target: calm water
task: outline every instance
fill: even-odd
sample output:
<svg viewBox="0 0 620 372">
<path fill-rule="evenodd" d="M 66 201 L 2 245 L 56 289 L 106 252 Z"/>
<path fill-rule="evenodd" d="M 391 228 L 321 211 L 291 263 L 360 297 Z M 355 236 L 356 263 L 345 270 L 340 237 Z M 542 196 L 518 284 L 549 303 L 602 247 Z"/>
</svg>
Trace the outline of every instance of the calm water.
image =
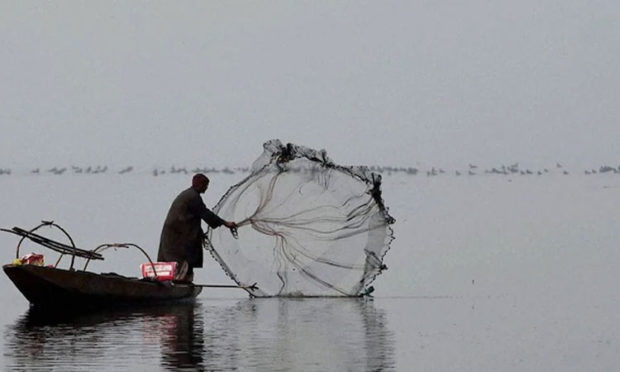
<svg viewBox="0 0 620 372">
<path fill-rule="evenodd" d="M 0 371 L 134 371 L 201 370 L 280 371 L 607 371 L 620 369 L 620 292 L 617 285 L 620 269 L 619 238 L 620 177 L 616 175 L 585 176 L 556 174 L 538 177 L 427 177 L 389 176 L 384 179 L 384 198 L 396 220 L 396 239 L 386 257 L 387 271 L 376 280 L 374 300 L 344 299 L 248 299 L 246 293 L 232 290 L 205 290 L 194 304 L 110 312 L 53 316 L 29 311 L 28 303 L 5 276 L 0 273 L 0 351 Z M 97 176 L 85 177 L 15 176 L 0 178 L 0 227 L 33 227 L 42 219 L 54 220 L 70 231 L 79 247 L 91 249 L 104 242 L 135 242 L 155 256 L 160 228 L 170 200 L 188 183 L 184 177 L 156 177 L 139 174 L 132 176 Z M 136 275 L 143 259 L 134 252 L 106 251 L 106 260 L 88 266 L 91 270 Z M 207 257 L 204 269 L 196 271 L 197 283 L 231 283 L 217 264 Z M 207 205 L 214 205 L 228 186 L 237 182 L 237 176 L 213 176 L 213 188 L 204 197 Z M 4 264 L 14 259 L 16 239 L 9 234 L 0 234 Z M 47 260 L 55 260 L 53 253 L 43 251 Z M 24 250 L 42 251 L 31 245 Z"/>
<path fill-rule="evenodd" d="M 161 306 L 119 311 L 108 311 L 55 315 L 32 309 L 25 311 L 6 324 L 4 330 L 4 370 L 73 370 L 77 371 L 112 370 L 268 370 L 278 371 L 299 370 L 390 370 L 395 368 L 394 348 L 394 335 L 386 320 L 385 311 L 375 306 L 374 301 L 345 299 L 308 299 L 300 300 L 268 299 L 230 299 L 208 300 L 204 299 L 195 303 Z"/>
</svg>

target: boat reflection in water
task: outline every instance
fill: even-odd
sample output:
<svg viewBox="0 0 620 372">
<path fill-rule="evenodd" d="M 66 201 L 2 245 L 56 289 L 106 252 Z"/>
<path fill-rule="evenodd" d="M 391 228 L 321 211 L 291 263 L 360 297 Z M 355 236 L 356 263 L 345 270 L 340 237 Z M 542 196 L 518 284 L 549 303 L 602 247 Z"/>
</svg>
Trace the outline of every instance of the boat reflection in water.
<svg viewBox="0 0 620 372">
<path fill-rule="evenodd" d="M 374 307 L 373 301 L 357 299 L 318 299 L 212 299 L 190 303 L 122 310 L 81 313 L 49 314 L 32 308 L 14 324 L 5 330 L 5 369 L 30 370 L 175 370 L 382 370 L 394 369 L 393 336 L 388 329 L 383 311 Z"/>
<path fill-rule="evenodd" d="M 74 370 L 78 371 L 93 370 L 105 371 L 122 370 L 159 370 L 158 365 L 162 365 L 173 370 L 182 369 L 199 370 L 203 364 L 203 309 L 199 302 L 195 303 L 190 302 L 161 306 L 152 306 L 128 309 L 79 312 L 51 313 L 35 308 L 30 308 L 27 313 L 5 332 L 5 362 L 9 363 L 6 369 L 27 370 Z"/>
</svg>

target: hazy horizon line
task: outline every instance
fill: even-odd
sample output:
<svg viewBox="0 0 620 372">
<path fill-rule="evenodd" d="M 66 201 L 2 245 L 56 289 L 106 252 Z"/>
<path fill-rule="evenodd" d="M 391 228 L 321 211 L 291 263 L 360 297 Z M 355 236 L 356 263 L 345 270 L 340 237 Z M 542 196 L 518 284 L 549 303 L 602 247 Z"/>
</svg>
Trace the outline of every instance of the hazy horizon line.
<svg viewBox="0 0 620 372">
<path fill-rule="evenodd" d="M 383 174 L 402 173 L 412 175 L 419 175 L 436 176 L 441 174 L 466 175 L 480 175 L 487 174 L 510 175 L 572 174 L 576 172 L 586 174 L 609 173 L 620 173 L 620 165 L 614 166 L 606 164 L 590 167 L 575 169 L 560 163 L 545 167 L 523 167 L 518 163 L 507 165 L 483 166 L 469 163 L 460 167 L 444 167 L 433 165 L 400 166 L 380 165 L 364 166 L 372 172 Z M 99 165 L 77 166 L 36 167 L 0 167 L 0 176 L 8 176 L 14 174 L 40 175 L 45 174 L 57 175 L 70 174 L 77 175 L 84 174 L 88 175 L 107 174 L 150 173 L 155 176 L 174 174 L 188 174 L 203 173 L 208 174 L 221 173 L 225 174 L 250 173 L 252 167 L 246 166 L 224 166 L 220 167 L 210 166 L 161 166 L 157 165 L 149 166 L 117 166 Z M 293 171 L 303 171 L 298 168 Z"/>
</svg>

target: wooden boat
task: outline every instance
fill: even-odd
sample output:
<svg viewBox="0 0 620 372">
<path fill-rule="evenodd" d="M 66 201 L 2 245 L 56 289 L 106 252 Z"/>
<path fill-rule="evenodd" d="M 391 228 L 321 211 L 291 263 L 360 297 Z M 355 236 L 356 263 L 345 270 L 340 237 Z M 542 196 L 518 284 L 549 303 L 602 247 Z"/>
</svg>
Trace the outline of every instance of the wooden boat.
<svg viewBox="0 0 620 372">
<path fill-rule="evenodd" d="M 112 306 L 192 300 L 201 292 L 202 288 L 189 283 L 178 283 L 171 281 L 159 281 L 147 279 L 128 278 L 117 274 L 98 274 L 86 271 L 76 270 L 69 270 L 33 265 L 19 265 L 9 264 L 3 266 L 4 271 L 30 303 L 35 306 L 50 307 L 91 307 Z"/>
<path fill-rule="evenodd" d="M 99 260 L 104 259 L 99 252 L 110 247 L 135 247 L 142 251 L 152 266 L 153 263 L 147 253 L 136 245 L 129 243 L 104 244 L 90 251 L 76 248 L 66 231 L 50 221 L 45 221 L 40 225 L 29 231 L 17 227 L 0 230 L 22 236 L 17 248 L 17 257 L 13 264 L 3 265 L 4 271 L 30 303 L 35 306 L 50 308 L 64 308 L 71 309 L 78 308 L 103 307 L 185 301 L 191 301 L 201 292 L 203 285 L 196 285 L 192 283 L 169 280 L 161 281 L 156 278 L 130 278 L 113 273 L 101 274 L 86 271 L 89 262 L 94 259 Z M 19 257 L 19 248 L 25 238 L 62 254 L 55 265 L 46 266 L 22 263 Z M 70 238 L 71 246 L 49 239 L 33 232 L 43 226 L 53 226 L 62 230 Z M 63 256 L 68 254 L 72 256 L 70 269 L 61 269 L 57 267 Z M 76 256 L 87 260 L 82 270 L 73 268 Z"/>
</svg>

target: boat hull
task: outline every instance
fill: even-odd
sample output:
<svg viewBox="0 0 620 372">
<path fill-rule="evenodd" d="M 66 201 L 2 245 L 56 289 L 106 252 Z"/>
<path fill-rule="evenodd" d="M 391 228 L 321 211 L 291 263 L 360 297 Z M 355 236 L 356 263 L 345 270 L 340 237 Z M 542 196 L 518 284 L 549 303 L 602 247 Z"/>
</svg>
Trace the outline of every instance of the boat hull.
<svg viewBox="0 0 620 372">
<path fill-rule="evenodd" d="M 202 288 L 191 284 L 180 284 L 168 282 L 159 282 L 125 277 L 115 274 L 99 274 L 83 271 L 73 271 L 49 267 L 30 265 L 14 265 L 10 264 L 3 266 L 4 271 L 30 303 L 35 306 L 76 308 L 99 307 L 111 307 L 138 304 L 162 303 L 193 300 L 201 292 Z"/>
</svg>

